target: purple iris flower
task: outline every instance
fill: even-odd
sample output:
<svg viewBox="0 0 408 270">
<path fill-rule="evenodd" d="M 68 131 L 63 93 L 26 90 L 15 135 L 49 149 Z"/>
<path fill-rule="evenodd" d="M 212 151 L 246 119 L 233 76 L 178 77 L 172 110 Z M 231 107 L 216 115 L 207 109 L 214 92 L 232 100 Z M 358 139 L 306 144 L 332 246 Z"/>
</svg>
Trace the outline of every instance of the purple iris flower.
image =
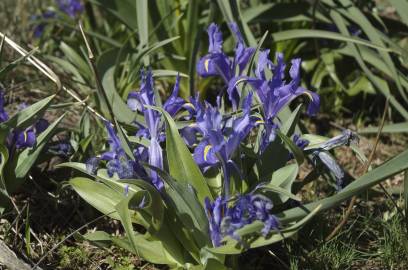
<svg viewBox="0 0 408 270">
<path fill-rule="evenodd" d="M 206 214 L 209 221 L 209 227 L 210 235 L 213 245 L 216 247 L 220 246 L 222 240 L 225 236 L 229 236 L 238 241 L 242 241 L 236 231 L 239 229 L 258 220 L 264 222 L 264 227 L 261 231 L 261 233 L 265 238 L 271 230 L 277 230 L 279 226 L 279 220 L 273 215 L 270 212 L 273 206 L 272 202 L 264 196 L 260 195 L 247 194 L 245 195 L 238 195 L 234 202 L 230 202 L 223 197 L 217 197 L 213 203 L 207 197 L 205 201 Z"/>
<path fill-rule="evenodd" d="M 0 90 L 0 123 L 7 121 L 9 118 L 8 113 L 5 111 L 4 106 L 5 100 L 4 96 L 4 92 Z"/>
<path fill-rule="evenodd" d="M 157 106 L 153 89 L 154 85 L 152 74 L 150 70 L 146 74 L 142 70 L 142 84 L 139 92 L 133 92 L 129 93 L 127 103 L 130 109 L 134 111 L 143 112 L 146 123 L 146 127 L 139 123 L 135 123 L 140 127 L 136 135 L 150 140 L 150 146 L 148 149 L 144 147 L 139 147 L 134 153 L 135 157 L 143 160 L 147 159 L 149 164 L 158 168 L 163 169 L 163 156 L 160 144 L 165 138 L 164 131 L 164 127 L 161 123 L 161 117 L 160 112 L 145 106 Z M 185 102 L 182 98 L 178 97 L 180 80 L 180 76 L 178 74 L 172 93 L 163 105 L 163 107 L 173 118 L 179 111 Z M 153 184 L 160 190 L 163 186 L 163 183 L 156 171 L 150 170 L 150 177 Z"/>
<path fill-rule="evenodd" d="M 68 15 L 73 18 L 84 11 L 84 7 L 81 2 L 82 1 L 76 0 L 56 0 L 57 3 L 60 10 Z"/>
<path fill-rule="evenodd" d="M 293 143 L 300 149 L 303 150 L 308 146 L 310 142 L 308 140 L 304 139 L 301 138 L 299 134 L 295 134 L 292 139 Z M 289 153 L 289 159 L 293 159 L 294 157 L 293 153 Z"/>
<path fill-rule="evenodd" d="M 345 145 L 349 145 L 353 143 L 358 143 L 358 138 L 357 134 L 356 134 L 350 130 L 347 129 L 342 132 L 342 134 L 335 136 L 319 146 L 320 149 L 326 150 L 330 150 L 337 147 Z"/>
<path fill-rule="evenodd" d="M 185 100 L 178 96 L 179 95 L 180 81 L 180 75 L 178 74 L 176 78 L 176 81 L 171 95 L 170 96 L 163 105 L 164 110 L 168 112 L 173 118 L 177 113 L 183 106 L 186 103 Z"/>
<path fill-rule="evenodd" d="M 303 150 L 304 149 L 308 146 L 310 142 L 308 140 L 304 139 L 301 138 L 299 134 L 295 134 L 292 139 L 296 146 L 301 149 Z"/>
<path fill-rule="evenodd" d="M 14 144 L 17 149 L 29 148 L 33 147 L 36 143 L 36 134 L 34 130 L 35 129 L 30 128 L 26 130 L 21 132 L 15 132 L 14 139 Z"/>
<path fill-rule="evenodd" d="M 72 145 L 68 142 L 63 142 L 63 141 L 53 145 L 49 146 L 49 151 L 54 154 L 63 157 L 67 157 L 73 154 L 73 149 Z M 88 171 L 92 171 L 94 170 L 90 170 Z"/>
<path fill-rule="evenodd" d="M 47 129 L 49 125 L 49 122 L 46 120 L 42 118 L 40 119 L 36 122 L 34 126 L 35 132 L 36 134 L 40 134 L 41 133 Z"/>
<path fill-rule="evenodd" d="M 34 147 L 37 141 L 36 137 L 45 130 L 48 126 L 48 121 L 44 119 L 39 119 L 33 126 L 26 128 L 28 129 L 22 130 L 15 129 L 7 136 L 6 143 L 9 149 L 11 149 L 14 147 L 17 149 L 21 149 Z M 8 114 L 5 110 L 4 105 L 5 101 L 4 96 L 4 92 L 0 90 L 0 123 L 7 121 L 9 118 Z M 24 103 L 19 105 L 19 109 L 23 109 L 27 107 Z"/>
<path fill-rule="evenodd" d="M 111 123 L 106 121 L 105 124 L 108 134 L 109 151 L 105 152 L 98 158 L 90 158 L 86 163 L 86 168 L 89 173 L 95 174 L 99 164 L 99 160 L 103 160 L 107 161 L 107 166 L 106 164 L 108 174 L 111 178 L 116 173 L 120 179 L 127 179 L 132 178 L 136 175 L 135 170 L 136 163 L 127 157 L 125 152 L 121 145 L 120 139 L 115 132 Z"/>
<path fill-rule="evenodd" d="M 262 104 L 264 115 L 264 120 L 258 122 L 264 125 L 264 129 L 261 142 L 261 152 L 265 150 L 269 143 L 275 139 L 275 132 L 277 125 L 274 121 L 279 112 L 293 100 L 300 95 L 307 95 L 311 100 L 307 111 L 309 115 L 315 115 L 319 109 L 320 99 L 316 93 L 307 90 L 300 86 L 300 69 L 301 59 L 293 59 L 291 67 L 289 71 L 290 81 L 286 83 L 285 74 L 286 65 L 283 59 L 283 54 L 278 53 L 276 57 L 277 61 L 275 66 L 269 58 L 269 50 L 260 52 L 255 74 L 256 78 L 247 77 L 245 76 L 237 77 L 230 81 L 228 88 L 231 89 L 241 82 L 248 82 L 256 92 L 260 99 Z M 265 69 L 270 69 L 273 75 L 271 79 L 267 79 L 265 73 Z"/>
<path fill-rule="evenodd" d="M 319 161 L 333 174 L 336 180 L 336 190 L 340 191 L 343 185 L 345 174 L 344 170 L 340 166 L 335 159 L 329 152 L 324 150 L 319 150 L 321 151 L 314 151 L 312 154 L 315 165 L 317 165 Z"/>
<path fill-rule="evenodd" d="M 99 166 L 100 160 L 100 158 L 96 157 L 90 157 L 86 162 L 86 168 L 87 172 L 93 175 L 95 175 Z"/>
<path fill-rule="evenodd" d="M 216 24 L 212 23 L 208 28 L 207 31 L 209 39 L 209 47 L 208 54 L 201 58 L 197 64 L 197 72 L 201 77 L 219 76 L 224 80 L 227 85 L 229 85 L 231 81 L 241 76 L 251 57 L 255 51 L 255 48 L 246 47 L 242 36 L 237 25 L 234 23 L 230 23 L 229 25 L 236 39 L 235 54 L 231 60 L 222 50 L 222 45 L 223 41 L 221 32 Z M 236 110 L 238 106 L 240 98 L 240 94 L 235 84 L 234 86 L 228 88 L 228 97 L 232 104 L 234 110 Z"/>
<path fill-rule="evenodd" d="M 243 103 L 243 115 L 232 120 L 229 128 L 227 119 L 223 119 L 218 108 L 207 103 L 205 108 L 200 108 L 199 112 L 196 116 L 196 125 L 191 129 L 201 134 L 203 138 L 194 150 L 194 158 L 197 164 L 204 170 L 208 169 L 210 167 L 220 164 L 222 167 L 224 175 L 224 185 L 225 191 L 224 195 L 228 198 L 229 194 L 229 187 L 231 171 L 237 169 L 231 158 L 233 154 L 254 126 L 254 120 L 250 115 L 250 111 L 252 100 L 252 92 L 245 99 Z"/>
<path fill-rule="evenodd" d="M 42 35 L 45 29 L 46 25 L 47 24 L 43 22 L 35 26 L 34 30 L 33 30 L 35 39 L 36 38 L 40 38 Z M 38 16 L 36 15 L 31 18 L 32 20 L 43 19 L 50 19 L 55 17 L 55 12 L 50 10 L 46 10 L 42 15 Z"/>
<path fill-rule="evenodd" d="M 353 132 L 349 130 L 344 130 L 341 134 L 336 136 L 332 138 L 315 148 L 311 149 L 313 158 L 316 165 L 319 161 L 333 174 L 336 179 L 336 186 L 337 190 L 340 190 L 342 186 L 344 181 L 345 173 L 341 166 L 337 163 L 335 159 L 329 152 L 329 150 L 345 145 L 355 144 L 358 143 L 358 136 Z"/>
</svg>

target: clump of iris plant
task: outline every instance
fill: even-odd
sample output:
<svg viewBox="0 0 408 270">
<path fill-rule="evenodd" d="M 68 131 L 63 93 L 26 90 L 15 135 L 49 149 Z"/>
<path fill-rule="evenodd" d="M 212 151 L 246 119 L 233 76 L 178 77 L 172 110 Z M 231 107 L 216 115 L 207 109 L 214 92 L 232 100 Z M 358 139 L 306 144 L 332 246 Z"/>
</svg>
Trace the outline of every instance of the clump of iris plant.
<svg viewBox="0 0 408 270">
<path fill-rule="evenodd" d="M 17 129 L 12 130 L 6 140 L 6 144 L 10 151 L 14 149 L 21 150 L 27 148 L 31 148 L 35 146 L 37 141 L 36 139 L 39 134 L 46 130 L 49 124 L 47 120 L 43 119 L 39 119 L 35 124 L 23 130 Z M 5 109 L 5 101 L 4 92 L 0 90 L 0 123 L 6 122 L 9 118 L 9 116 Z M 27 106 L 24 104 L 20 105 L 20 109 L 23 109 Z"/>
<path fill-rule="evenodd" d="M 207 198 L 205 202 L 207 215 L 209 222 L 210 235 L 213 245 L 216 247 L 220 246 L 224 237 L 229 236 L 239 242 L 243 239 L 235 232 L 239 229 L 256 221 L 260 221 L 264 223 L 264 226 L 261 233 L 265 238 L 271 230 L 278 230 L 279 222 L 275 215 L 271 214 L 270 212 L 273 206 L 272 202 L 265 196 L 258 194 L 250 194 L 238 195 L 229 202 L 222 196 L 217 197 L 213 203 Z"/>
<path fill-rule="evenodd" d="M 204 203 L 209 225 L 209 234 L 214 247 L 222 245 L 223 239 L 228 236 L 241 242 L 237 230 L 256 221 L 264 222 L 264 226 L 260 233 L 265 237 L 273 230 L 279 230 L 279 221 L 272 211 L 274 206 L 269 198 L 258 193 L 256 188 L 239 194 L 231 188 L 231 175 L 238 175 L 242 178 L 244 174 L 236 162 L 236 157 L 242 154 L 239 150 L 240 146 L 254 136 L 250 134 L 260 134 L 257 138 L 260 146 L 257 153 L 260 157 L 276 138 L 277 131 L 281 125 L 278 115 L 284 107 L 289 105 L 293 100 L 302 95 L 310 99 L 306 114 L 313 116 L 318 112 L 320 101 L 318 94 L 301 87 L 300 71 L 301 59 L 293 59 L 286 77 L 287 67 L 282 53 L 277 53 L 275 63 L 269 57 L 269 50 L 260 51 L 253 76 L 249 76 L 247 71 L 249 62 L 256 52 L 255 48 L 247 47 L 236 24 L 229 24 L 236 41 L 234 54 L 231 58 L 222 49 L 223 39 L 219 27 L 212 23 L 208 28 L 209 46 L 208 53 L 197 62 L 197 73 L 202 77 L 217 77 L 224 81 L 226 91 L 220 91 L 214 104 L 201 100 L 199 96 L 191 97 L 186 101 L 178 97 L 180 76 L 177 77 L 174 88 L 170 96 L 163 104 L 163 110 L 179 121 L 189 121 L 180 130 L 181 135 L 191 150 L 193 158 L 203 173 L 215 168 L 222 172 L 222 187 L 214 200 L 207 198 Z M 164 170 L 162 145 L 166 143 L 165 127 L 161 118 L 161 113 L 155 108 L 159 103 L 156 98 L 151 70 L 141 73 L 141 86 L 139 91 L 131 92 L 128 97 L 127 104 L 130 109 L 144 116 L 145 121 L 133 123 L 137 129 L 136 136 L 149 141 L 149 146 L 137 145 L 130 156 L 124 150 L 112 123 L 106 122 L 105 126 L 108 134 L 109 150 L 88 160 L 86 167 L 89 173 L 95 174 L 102 161 L 106 163 L 108 176 L 123 179 L 136 178 L 145 180 L 153 184 L 159 192 L 164 192 L 164 182 L 152 167 Z M 307 149 L 309 142 L 296 133 L 292 138 L 293 142 L 298 148 L 312 154 L 316 161 L 319 160 L 341 180 L 338 166 L 328 152 L 332 148 L 349 143 L 354 134 L 346 132 L 342 135 L 334 138 L 316 148 Z M 225 95 L 231 106 L 227 114 L 222 102 Z M 247 87 L 249 91 L 243 91 L 243 87 Z M 254 105 L 260 110 L 255 112 Z M 150 167 L 143 166 L 146 162 Z M 254 100 L 260 101 L 256 105 Z"/>
<path fill-rule="evenodd" d="M 55 0 L 55 2 L 58 8 L 58 10 L 66 14 L 70 17 L 72 18 L 76 18 L 78 16 L 84 11 L 84 7 L 80 0 Z M 50 9 L 40 14 L 42 15 L 36 15 L 31 18 L 33 21 L 38 20 L 43 20 L 52 19 L 56 17 L 57 15 L 55 11 Z M 34 27 L 33 32 L 34 37 L 39 38 L 41 37 L 44 31 L 47 24 L 46 22 L 42 22 L 40 23 Z"/>
<path fill-rule="evenodd" d="M 99 160 L 107 161 L 107 167 L 108 173 L 111 177 L 115 175 L 122 179 L 137 177 L 149 181 L 159 190 L 163 188 L 163 183 L 156 171 L 144 169 L 140 162 L 143 162 L 160 169 L 163 169 L 163 151 L 160 145 L 165 140 L 164 129 L 160 113 L 150 107 L 158 104 L 153 90 L 154 84 L 151 70 L 146 72 L 142 71 L 141 76 L 142 83 L 139 91 L 130 93 L 128 97 L 127 104 L 131 110 L 143 114 L 146 123 L 134 122 L 138 129 L 136 136 L 149 140 L 150 144 L 149 147 L 139 146 L 133 150 L 133 158 L 128 157 L 122 147 L 120 140 L 117 135 L 112 124 L 108 122 L 104 123 L 108 132 L 110 151 L 103 153 L 99 156 L 88 160 L 87 165 L 88 170 L 94 174 L 99 164 Z M 163 109 L 169 113 L 173 118 L 184 104 L 184 100 L 178 97 L 180 77 L 178 75 L 173 91 L 171 95 L 163 105 Z"/>
<path fill-rule="evenodd" d="M 84 7 L 80 0 L 56 0 L 56 2 L 60 10 L 68 15 L 73 18 L 82 13 L 84 9 Z"/>
</svg>

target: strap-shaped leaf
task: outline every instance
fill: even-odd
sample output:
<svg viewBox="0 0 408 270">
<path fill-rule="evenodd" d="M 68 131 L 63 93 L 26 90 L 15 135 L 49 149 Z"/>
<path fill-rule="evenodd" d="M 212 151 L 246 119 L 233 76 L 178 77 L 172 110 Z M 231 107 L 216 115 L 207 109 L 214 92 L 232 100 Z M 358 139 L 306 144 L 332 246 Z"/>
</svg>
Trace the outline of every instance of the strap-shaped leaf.
<svg viewBox="0 0 408 270">
<path fill-rule="evenodd" d="M 280 200 L 277 200 L 276 196 L 272 196 L 272 201 L 273 199 L 274 204 L 279 203 L 284 203 L 290 198 L 294 200 L 300 200 L 295 195 L 291 193 L 292 185 L 296 178 L 298 173 L 299 167 L 297 164 L 290 164 L 277 170 L 272 174 L 272 178 L 270 182 L 261 187 L 262 189 L 271 191 L 277 194 Z"/>
<path fill-rule="evenodd" d="M 7 194 L 6 184 L 5 183 L 3 173 L 4 168 L 8 160 L 9 156 L 7 147 L 3 146 L 5 145 L 0 144 L 0 192 L 6 194 Z"/>
<path fill-rule="evenodd" d="M 168 264 L 172 265 L 179 264 L 163 247 L 161 241 L 149 241 L 140 234 L 134 231 L 131 219 L 131 215 L 129 209 L 129 203 L 133 198 L 130 196 L 121 200 L 115 207 L 120 218 L 122 224 L 125 230 L 131 246 L 132 250 L 139 256 L 151 262 L 159 264 Z"/>
<path fill-rule="evenodd" d="M 280 129 L 283 134 L 289 137 L 294 134 L 300 115 L 301 109 L 303 105 L 301 104 L 299 104 L 295 110 L 291 113 L 289 118 L 285 121 Z"/>
<path fill-rule="evenodd" d="M 173 209 L 175 214 L 176 214 L 183 225 L 188 231 L 191 238 L 194 239 L 196 244 L 200 248 L 210 243 L 210 240 L 207 233 L 208 231 L 208 221 L 203 208 L 190 184 L 186 182 L 177 182 L 169 175 L 165 172 L 151 166 L 147 165 L 151 169 L 156 171 L 166 183 L 166 193 L 170 200 L 166 200 L 166 203 L 169 209 Z"/>
<path fill-rule="evenodd" d="M 199 168 L 195 162 L 191 154 L 184 141 L 181 137 L 174 121 L 168 113 L 161 108 L 151 107 L 158 110 L 163 114 L 166 124 L 166 152 L 170 175 L 178 181 L 189 183 L 194 188 L 197 193 L 197 196 L 201 205 L 204 205 L 204 201 L 206 197 L 213 199 L 212 195 L 205 179 Z"/>
<path fill-rule="evenodd" d="M 279 130 L 277 130 L 277 134 L 282 140 L 290 150 L 294 156 L 299 166 L 304 162 L 304 158 L 305 158 L 301 149 L 288 137 Z"/>
<path fill-rule="evenodd" d="M 118 220 L 120 218 L 116 212 L 115 206 L 124 198 L 124 194 L 120 194 L 116 192 L 111 188 L 102 183 L 97 182 L 88 178 L 81 177 L 77 177 L 70 180 L 69 183 L 78 194 L 84 200 L 102 213 L 111 217 Z"/>
</svg>

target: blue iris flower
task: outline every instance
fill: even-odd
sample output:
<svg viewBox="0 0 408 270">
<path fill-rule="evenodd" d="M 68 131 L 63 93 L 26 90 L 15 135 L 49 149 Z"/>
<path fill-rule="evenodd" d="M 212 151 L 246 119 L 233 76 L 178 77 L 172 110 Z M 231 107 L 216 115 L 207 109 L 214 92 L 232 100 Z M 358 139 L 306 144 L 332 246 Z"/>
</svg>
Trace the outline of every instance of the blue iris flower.
<svg viewBox="0 0 408 270">
<path fill-rule="evenodd" d="M 235 78 L 240 77 L 244 71 L 251 57 L 255 51 L 256 48 L 246 47 L 242 36 L 237 25 L 234 23 L 230 23 L 229 25 L 236 39 L 235 54 L 231 60 L 222 50 L 222 45 L 223 41 L 221 32 L 219 28 L 216 24 L 212 23 L 208 28 L 207 31 L 209 39 L 209 45 L 208 54 L 201 58 L 197 64 L 197 72 L 201 77 L 219 76 L 224 80 L 227 85 Z M 240 98 L 240 94 L 235 86 L 228 89 L 228 97 L 232 104 L 233 109 L 237 110 Z"/>
<path fill-rule="evenodd" d="M 279 53 L 276 56 L 276 62 L 275 66 L 269 58 L 269 50 L 265 50 L 260 52 L 255 74 L 256 78 L 244 76 L 238 77 L 230 82 L 229 88 L 235 87 L 239 83 L 244 82 L 248 82 L 256 92 L 261 102 L 264 115 L 264 121 L 259 123 L 264 125 L 264 129 L 261 142 L 261 151 L 264 151 L 269 144 L 275 139 L 275 131 L 277 127 L 275 119 L 279 112 L 293 100 L 300 95 L 305 95 L 309 97 L 310 101 L 307 111 L 309 115 L 315 115 L 319 109 L 320 99 L 316 93 L 307 90 L 300 86 L 300 69 L 301 59 L 293 59 L 291 62 L 291 67 L 289 71 L 290 79 L 289 83 L 285 79 L 285 74 L 286 64 L 284 63 L 283 54 Z M 273 74 L 271 79 L 266 78 L 266 70 L 269 69 Z"/>
<path fill-rule="evenodd" d="M 206 103 L 204 108 L 200 105 L 196 106 L 196 124 L 191 128 L 190 132 L 197 132 L 202 135 L 202 139 L 194 151 L 194 158 L 197 164 L 204 170 L 216 165 L 220 164 L 223 170 L 224 176 L 224 185 L 225 191 L 224 195 L 228 198 L 229 192 L 230 177 L 232 170 L 236 170 L 236 166 L 231 159 L 233 154 L 237 149 L 242 141 L 246 138 L 250 131 L 255 126 L 255 119 L 250 116 L 250 111 L 252 100 L 252 92 L 244 99 L 242 111 L 243 110 L 242 116 L 229 120 L 223 118 L 218 108 Z"/>
<path fill-rule="evenodd" d="M 73 154 L 74 150 L 71 144 L 67 141 L 61 141 L 56 144 L 49 146 L 48 150 L 52 153 L 59 156 L 63 157 L 67 157 Z"/>
<path fill-rule="evenodd" d="M 272 202 L 267 197 L 260 195 L 246 194 L 244 195 L 238 195 L 234 202 L 226 200 L 225 197 L 217 197 L 212 203 L 207 197 L 205 201 L 205 208 L 209 224 L 210 237 L 214 246 L 216 247 L 220 246 L 223 238 L 229 236 L 238 241 L 242 241 L 236 231 L 241 228 L 256 221 L 261 221 L 265 224 L 261 232 L 264 237 L 269 234 L 271 230 L 278 230 L 279 226 L 279 220 L 272 214 L 270 212 L 273 206 Z"/>
<path fill-rule="evenodd" d="M 105 122 L 105 125 L 108 132 L 108 141 L 110 149 L 109 151 L 103 153 L 100 157 L 101 160 L 107 161 L 107 171 L 109 176 L 112 177 L 116 173 L 120 179 L 129 179 L 135 177 L 135 169 L 134 171 L 135 162 L 131 160 L 127 157 L 125 152 L 122 146 L 119 138 L 115 132 L 113 127 L 110 122 Z M 92 164 L 93 161 L 89 163 Z"/>
<path fill-rule="evenodd" d="M 56 0 L 57 3 L 60 10 L 68 15 L 73 18 L 84 11 L 84 7 L 81 2 L 82 1 L 76 0 Z"/>
<path fill-rule="evenodd" d="M 161 122 L 161 114 L 155 110 L 145 106 L 157 106 L 153 89 L 154 85 L 152 73 L 149 69 L 146 74 L 142 70 L 142 84 L 139 92 L 133 92 L 129 93 L 127 103 L 129 107 L 132 111 L 138 111 L 143 113 L 146 123 L 146 127 L 139 123 L 135 123 L 138 125 L 139 129 L 136 135 L 150 140 L 150 148 L 141 147 L 137 148 L 134 152 L 135 157 L 142 160 L 148 160 L 149 164 L 160 169 L 163 169 L 163 156 L 160 144 L 165 138 L 164 131 L 164 127 Z M 162 106 L 173 117 L 179 112 L 185 102 L 182 98 L 178 97 L 180 82 L 180 76 L 178 75 L 171 95 Z M 150 170 L 150 177 L 152 182 L 159 190 L 163 187 L 163 183 L 155 170 Z"/>
<path fill-rule="evenodd" d="M 40 118 L 34 125 L 27 128 L 23 130 L 15 129 L 8 135 L 6 142 L 7 145 L 10 150 L 14 148 L 18 149 L 22 149 L 34 147 L 37 141 L 37 136 L 41 133 L 47 128 L 49 124 L 47 120 Z M 5 103 L 4 92 L 0 90 L 0 123 L 7 121 L 10 118 L 4 107 Z M 23 109 L 27 107 L 24 103 L 19 105 L 19 109 Z"/>
<path fill-rule="evenodd" d="M 4 107 L 5 103 L 4 92 L 0 90 L 0 123 L 7 121 L 9 118 L 8 113 L 6 112 Z"/>
<path fill-rule="evenodd" d="M 89 173 L 95 174 L 99 165 L 100 161 L 103 160 L 107 162 L 106 166 L 108 175 L 112 177 L 116 174 L 119 178 L 123 179 L 127 179 L 134 178 L 137 174 L 137 165 L 135 161 L 129 159 L 126 154 L 121 144 L 120 140 L 115 131 L 112 124 L 109 122 L 105 122 L 105 125 L 108 135 L 109 151 L 102 153 L 100 157 L 93 157 L 89 159 L 86 163 L 86 168 Z"/>
<path fill-rule="evenodd" d="M 292 139 L 296 146 L 302 150 L 304 149 L 308 146 L 310 142 L 308 140 L 304 139 L 303 140 L 299 134 L 295 134 Z"/>
<path fill-rule="evenodd" d="M 31 18 L 32 20 L 43 19 L 51 19 L 55 17 L 55 12 L 51 10 L 48 10 L 46 11 L 40 15 L 39 16 L 35 15 Z M 42 35 L 45 29 L 46 25 L 47 24 L 43 22 L 37 25 L 36 25 L 33 31 L 34 33 L 34 37 L 36 38 L 40 38 Z"/>
<path fill-rule="evenodd" d="M 34 147 L 36 143 L 36 133 L 34 129 L 32 128 L 28 128 L 27 130 L 21 131 L 15 130 L 13 133 L 13 140 L 14 144 L 17 149 L 21 149 Z"/>
<path fill-rule="evenodd" d="M 315 164 L 321 163 L 333 174 L 336 180 L 336 189 L 339 190 L 342 188 L 344 181 L 345 173 L 343 169 L 337 162 L 334 157 L 330 154 L 329 150 L 345 145 L 355 144 L 358 143 L 358 136 L 350 130 L 344 130 L 341 134 L 336 136 L 332 138 L 315 148 L 310 149 L 312 152 L 313 159 Z"/>
</svg>

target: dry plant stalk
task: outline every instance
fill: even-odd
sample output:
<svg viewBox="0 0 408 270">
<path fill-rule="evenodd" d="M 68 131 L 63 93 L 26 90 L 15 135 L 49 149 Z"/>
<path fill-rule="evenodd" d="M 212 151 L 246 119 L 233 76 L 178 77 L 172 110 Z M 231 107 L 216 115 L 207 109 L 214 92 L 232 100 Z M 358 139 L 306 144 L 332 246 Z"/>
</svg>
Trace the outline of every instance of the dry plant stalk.
<svg viewBox="0 0 408 270">
<path fill-rule="evenodd" d="M 11 47 L 22 56 L 27 58 L 27 60 L 43 74 L 53 82 L 57 85 L 57 92 L 61 90 L 66 92 L 75 100 L 81 105 L 85 107 L 89 111 L 97 117 L 105 121 L 108 120 L 104 117 L 94 109 L 87 104 L 84 99 L 81 99 L 73 90 L 66 87 L 62 84 L 59 78 L 49 67 L 36 57 L 32 55 L 26 50 L 20 46 L 1 32 L 0 33 L 0 37 Z"/>
</svg>

